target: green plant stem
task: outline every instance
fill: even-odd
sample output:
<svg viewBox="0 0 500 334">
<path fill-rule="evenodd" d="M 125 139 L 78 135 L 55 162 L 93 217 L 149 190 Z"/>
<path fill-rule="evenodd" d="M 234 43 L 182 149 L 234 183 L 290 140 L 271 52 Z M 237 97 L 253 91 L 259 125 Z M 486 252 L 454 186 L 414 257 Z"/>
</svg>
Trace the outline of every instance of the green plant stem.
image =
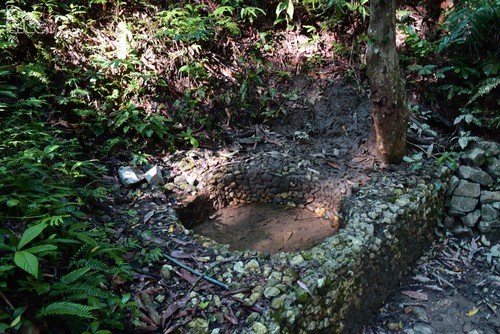
<svg viewBox="0 0 500 334">
<path fill-rule="evenodd" d="M 164 255 L 166 258 L 175 264 L 183 268 L 196 275 L 197 275 L 206 280 L 223 288 L 227 290 L 229 289 L 228 285 L 225 284 L 212 278 L 205 275 L 185 265 L 168 255 Z"/>
<path fill-rule="evenodd" d="M 14 311 L 16 310 L 16 309 L 7 298 L 3 293 L 3 292 L 0 291 L 0 296 L 10 308 Z"/>
</svg>

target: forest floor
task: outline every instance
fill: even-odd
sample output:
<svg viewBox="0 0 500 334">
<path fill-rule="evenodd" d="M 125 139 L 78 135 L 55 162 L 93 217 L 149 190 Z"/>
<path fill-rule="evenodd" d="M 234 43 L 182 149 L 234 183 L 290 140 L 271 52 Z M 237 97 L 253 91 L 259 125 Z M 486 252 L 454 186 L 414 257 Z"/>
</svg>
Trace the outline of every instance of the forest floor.
<svg viewBox="0 0 500 334">
<path fill-rule="evenodd" d="M 374 314 L 371 323 L 364 326 L 363 334 L 380 333 L 448 333 L 491 334 L 500 333 L 499 305 L 500 301 L 500 243 L 470 237 L 459 239 L 449 236 L 441 236 L 411 270 L 409 276 L 402 280 L 399 289 L 392 294 L 378 314 Z M 247 156 L 260 152 L 277 150 L 295 154 L 309 154 L 321 159 L 312 167 L 323 173 L 334 168 L 346 182 L 352 184 L 362 174 L 361 184 L 380 168 L 366 153 L 365 146 L 370 127 L 370 104 L 368 95 L 358 88 L 337 82 L 330 82 L 321 87 L 313 82 L 299 80 L 293 90 L 297 94 L 285 102 L 286 116 L 268 127 L 259 128 L 268 140 L 257 140 L 256 132 L 251 136 L 239 136 L 245 131 L 233 129 L 232 135 L 236 138 L 233 147 L 224 147 L 224 152 L 230 151 Z M 188 325 L 198 318 L 217 317 L 222 305 L 225 311 L 218 321 L 225 322 L 222 332 L 232 333 L 244 327 L 245 319 L 253 312 L 259 312 L 265 305 L 257 303 L 251 307 L 245 306 L 235 295 L 249 292 L 243 288 L 236 291 L 218 291 L 217 287 L 205 284 L 185 270 L 168 267 L 168 275 L 164 271 L 164 267 L 154 265 L 143 268 L 134 287 L 136 300 L 140 300 L 145 324 L 140 330 L 147 332 L 169 333 L 174 332 L 189 332 Z M 237 249 L 251 249 L 263 252 L 291 251 L 309 247 L 335 232 L 331 225 L 313 214 L 297 208 L 278 210 L 274 207 L 260 205 L 256 207 L 231 206 L 219 212 L 216 218 L 193 227 L 195 232 Z M 177 230 L 169 219 L 170 201 L 163 193 L 146 190 L 141 198 L 132 200 L 132 190 L 122 190 L 119 206 L 115 206 L 115 214 L 125 219 L 135 210 L 138 223 L 117 232 L 125 235 L 140 235 L 143 241 L 179 260 L 202 268 L 206 262 L 232 273 L 236 268 L 231 258 L 219 258 L 188 230 Z M 199 306 L 186 307 L 186 298 L 194 293 L 201 296 L 208 293 L 219 301 L 218 307 L 211 304 L 205 309 Z M 265 276 L 247 275 L 248 285 L 264 280 Z M 153 307 L 146 296 L 164 294 Z M 201 149 L 198 159 L 201 169 L 208 168 Z M 179 202 L 191 193 L 175 193 Z M 409 168 L 408 163 L 396 168 Z M 437 146 L 446 140 L 437 139 Z M 166 275 L 171 280 L 165 285 Z M 235 218 L 242 220 L 234 225 Z"/>
</svg>

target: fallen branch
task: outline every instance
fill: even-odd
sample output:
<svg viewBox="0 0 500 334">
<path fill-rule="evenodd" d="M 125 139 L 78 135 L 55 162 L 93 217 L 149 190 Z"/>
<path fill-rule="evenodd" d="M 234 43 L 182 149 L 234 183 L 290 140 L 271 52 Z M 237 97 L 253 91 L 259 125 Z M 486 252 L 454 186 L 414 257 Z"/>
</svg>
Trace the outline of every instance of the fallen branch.
<svg viewBox="0 0 500 334">
<path fill-rule="evenodd" d="M 172 257 L 168 255 L 163 255 L 169 260 L 175 264 L 192 273 L 210 282 L 227 290 L 229 289 L 228 285 L 225 284 L 212 278 L 201 273 L 196 270 L 189 267 L 178 261 Z"/>
</svg>

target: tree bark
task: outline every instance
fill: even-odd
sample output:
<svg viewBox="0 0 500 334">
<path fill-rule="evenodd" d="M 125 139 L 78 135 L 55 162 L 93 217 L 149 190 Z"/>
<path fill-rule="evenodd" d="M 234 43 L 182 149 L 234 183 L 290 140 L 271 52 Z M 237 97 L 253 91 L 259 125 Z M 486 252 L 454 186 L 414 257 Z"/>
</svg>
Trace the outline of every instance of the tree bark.
<svg viewBox="0 0 500 334">
<path fill-rule="evenodd" d="M 395 0 L 371 0 L 370 5 L 370 21 L 368 31 L 368 43 L 366 55 L 367 71 L 371 90 L 372 110 L 372 132 L 370 140 L 370 147 L 373 154 L 384 163 L 400 163 L 406 152 L 406 137 L 408 121 L 408 111 L 403 83 L 401 78 L 397 51 L 395 41 L 395 26 L 396 22 L 395 11 Z"/>
</svg>

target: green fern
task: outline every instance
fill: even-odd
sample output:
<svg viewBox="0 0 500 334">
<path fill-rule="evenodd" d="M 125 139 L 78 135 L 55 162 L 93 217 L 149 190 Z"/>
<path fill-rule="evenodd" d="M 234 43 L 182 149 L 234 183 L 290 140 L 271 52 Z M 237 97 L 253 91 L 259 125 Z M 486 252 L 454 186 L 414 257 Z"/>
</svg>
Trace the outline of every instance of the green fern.
<svg viewBox="0 0 500 334">
<path fill-rule="evenodd" d="M 483 97 L 487 95 L 494 89 L 499 86 L 500 86 L 500 77 L 493 77 L 485 79 L 481 82 L 480 82 L 476 88 L 476 92 L 469 100 L 466 104 L 465 106 L 467 106 L 471 104 L 477 100 L 478 98 Z"/>
<path fill-rule="evenodd" d="M 37 318 L 43 318 L 48 316 L 61 315 L 71 315 L 76 316 L 82 318 L 96 318 L 91 312 L 99 308 L 86 305 L 79 304 L 70 302 L 55 302 L 42 308 L 37 314 Z"/>
<path fill-rule="evenodd" d="M 472 1 L 462 1 L 454 2 L 453 6 L 447 16 L 443 27 L 443 31 L 448 31 L 448 33 L 442 40 L 439 47 L 440 51 L 452 46 L 463 45 L 467 45 L 471 53 L 480 53 L 484 47 L 488 48 L 491 45 L 496 45 L 499 37 L 499 30 L 494 28 L 498 26 L 498 10 L 495 9 L 498 7 L 498 1 L 494 0 L 480 0 Z"/>
<path fill-rule="evenodd" d="M 104 272 L 108 272 L 110 269 L 108 265 L 102 261 L 97 259 L 89 258 L 91 259 L 83 259 L 75 260 L 71 261 L 70 266 L 71 267 L 83 266 L 88 267 L 96 271 Z"/>
</svg>

